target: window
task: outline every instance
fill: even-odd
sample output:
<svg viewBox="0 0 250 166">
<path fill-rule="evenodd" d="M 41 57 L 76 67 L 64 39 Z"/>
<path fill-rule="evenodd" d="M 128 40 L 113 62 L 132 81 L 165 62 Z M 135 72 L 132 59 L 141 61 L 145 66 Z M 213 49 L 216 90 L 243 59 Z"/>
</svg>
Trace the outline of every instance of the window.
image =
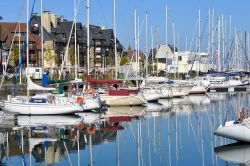
<svg viewBox="0 0 250 166">
<path fill-rule="evenodd" d="M 178 61 L 182 61 L 182 56 L 178 56 Z"/>
</svg>

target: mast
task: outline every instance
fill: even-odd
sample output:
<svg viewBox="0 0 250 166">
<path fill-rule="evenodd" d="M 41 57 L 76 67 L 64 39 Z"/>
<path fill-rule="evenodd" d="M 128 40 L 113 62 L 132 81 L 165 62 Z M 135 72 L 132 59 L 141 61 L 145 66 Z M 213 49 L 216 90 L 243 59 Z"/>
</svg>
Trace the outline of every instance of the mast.
<svg viewBox="0 0 250 166">
<path fill-rule="evenodd" d="M 214 32 L 215 34 L 214 30 L 215 32 L 214 27 L 214 10 L 213 8 L 212 15 L 212 40 L 211 38 L 212 42 L 211 40 L 212 47 L 211 45 L 212 49 L 211 47 L 212 51 L 211 49 L 212 56 L 211 59 L 212 57 L 211 63 L 212 61 L 212 69 L 214 69 Z"/>
<path fill-rule="evenodd" d="M 140 59 L 140 50 L 139 52 L 140 48 L 140 18 L 138 15 L 138 19 L 137 22 L 138 20 L 137 29 L 138 27 L 137 32 L 137 65 L 136 63 L 137 67 L 137 72 L 138 74 L 137 81 L 140 77 L 140 65 L 139 67 Z"/>
<path fill-rule="evenodd" d="M 218 52 L 217 50 L 218 54 L 218 70 L 220 73 L 221 69 L 221 65 L 220 52 L 221 48 L 219 47 L 221 47 L 220 34 L 220 17 L 218 17 Z"/>
<path fill-rule="evenodd" d="M 114 46 L 115 60 L 115 79 L 119 78 L 118 77 L 118 67 L 117 64 L 118 66 L 117 61 L 117 44 L 116 35 L 117 37 L 116 30 L 116 0 L 114 0 Z"/>
<path fill-rule="evenodd" d="M 29 71 L 29 0 L 25 1 L 27 2 L 27 7 L 26 11 L 27 9 L 26 16 L 26 54 L 27 58 L 25 59 L 27 59 L 26 64 L 26 77 L 28 80 L 29 74 L 28 75 Z M 28 85 L 27 87 L 27 95 L 29 98 L 30 92 L 29 94 Z"/>
<path fill-rule="evenodd" d="M 75 49 L 74 53 L 75 63 L 74 65 L 75 69 L 75 80 L 77 77 L 77 48 L 76 41 L 77 43 L 76 38 L 77 37 L 76 30 L 76 13 L 77 13 L 76 9 L 77 11 L 76 6 L 76 0 L 74 0 L 74 26 L 75 24 L 74 31 L 75 31 L 74 36 L 74 43 L 75 41 L 74 45 Z"/>
<path fill-rule="evenodd" d="M 199 75 L 200 66 L 200 62 L 201 58 L 200 60 L 201 46 L 201 22 L 200 24 L 201 20 L 200 22 L 201 18 L 201 15 L 200 10 L 199 8 L 198 15 L 198 21 L 199 27 L 198 25 L 199 29 L 198 27 L 199 33 L 198 39 L 199 37 L 198 42 L 198 56 L 199 54 L 198 58 L 199 56 L 198 60 L 199 59 L 198 61 L 198 65 L 197 78 Z"/>
<path fill-rule="evenodd" d="M 43 0 L 41 0 L 41 5 L 40 3 L 41 7 L 41 10 L 40 8 L 41 15 L 40 13 L 41 17 L 41 24 L 40 22 L 41 26 L 40 24 L 41 38 L 41 50 L 42 64 L 41 63 L 42 69 L 42 76 L 43 78 L 44 70 L 44 42 L 43 44 L 44 40 L 43 27 Z"/>
<path fill-rule="evenodd" d="M 224 65 L 225 51 L 225 32 L 224 21 L 224 17 L 222 13 L 221 20 L 221 24 L 222 38 L 222 72 L 223 70 Z"/>
<path fill-rule="evenodd" d="M 19 33 L 18 38 L 19 38 L 18 43 L 19 47 L 18 45 L 19 55 L 19 65 L 21 62 L 21 45 L 20 41 L 21 39 L 20 26 L 20 18 L 19 20 L 19 28 L 18 26 L 19 30 Z M 22 84 L 22 73 L 20 68 L 20 74 L 19 72 L 20 81 L 19 79 L 20 82 L 18 83 Z"/>
<path fill-rule="evenodd" d="M 177 72 L 175 64 L 175 57 L 176 59 L 175 54 L 175 46 L 176 48 L 175 39 L 175 24 L 173 19 L 173 36 L 174 44 L 174 48 L 173 61 L 175 71 L 174 74 L 174 79 L 176 79 L 176 72 Z M 178 59 L 177 58 L 177 60 L 178 60 Z"/>
<path fill-rule="evenodd" d="M 199 32 L 198 36 L 199 34 L 198 39 L 199 37 L 198 42 L 198 52 L 200 56 L 201 46 L 201 25 L 200 21 L 201 17 L 200 14 L 200 10 L 199 8 L 198 15 L 198 25 L 199 23 L 198 28 L 198 32 L 199 30 L 198 34 Z"/>
<path fill-rule="evenodd" d="M 157 25 L 156 30 L 156 54 L 157 54 L 159 46 L 159 29 Z M 156 60 L 156 74 L 158 77 L 158 70 L 159 72 L 158 63 L 158 57 Z"/>
<path fill-rule="evenodd" d="M 166 3 L 166 67 L 165 65 L 166 73 L 166 78 L 167 76 L 167 62 L 168 48 L 168 7 Z"/>
<path fill-rule="evenodd" d="M 208 48 L 207 53 L 208 51 L 208 58 L 209 56 L 211 52 L 210 53 L 211 47 L 211 15 L 210 10 L 209 8 L 208 17 Z M 210 64 L 208 60 L 208 59 L 207 57 L 207 61 L 208 65 L 207 63 L 208 67 L 208 71 L 209 69 L 209 64 Z"/>
<path fill-rule="evenodd" d="M 90 10 L 89 12 L 90 8 L 90 0 L 87 0 L 87 6 L 86 4 L 87 12 L 87 75 L 89 75 L 90 71 L 89 72 L 90 68 L 89 70 L 90 66 L 90 59 L 89 61 L 90 55 L 90 33 L 89 28 L 90 30 L 90 24 L 89 26 L 90 19 L 89 14 L 90 16 Z"/>
<path fill-rule="evenodd" d="M 136 66 L 135 64 L 136 68 L 135 66 L 136 74 L 136 78 L 138 78 L 137 67 L 137 57 L 138 59 L 137 54 L 137 17 L 136 8 L 134 11 L 134 41 L 135 47 L 134 48 L 135 60 L 136 64 L 135 62 Z M 138 79 L 136 82 L 136 87 L 138 87 Z"/>
<path fill-rule="evenodd" d="M 146 10 L 146 62 L 145 67 L 146 65 L 146 71 L 145 78 L 147 81 L 148 69 L 148 13 Z"/>
<path fill-rule="evenodd" d="M 154 46 L 153 33 L 153 28 L 151 25 L 151 56 L 153 68 L 152 66 L 153 72 L 154 75 L 154 50 L 153 46 L 154 48 L 153 44 Z"/>
</svg>

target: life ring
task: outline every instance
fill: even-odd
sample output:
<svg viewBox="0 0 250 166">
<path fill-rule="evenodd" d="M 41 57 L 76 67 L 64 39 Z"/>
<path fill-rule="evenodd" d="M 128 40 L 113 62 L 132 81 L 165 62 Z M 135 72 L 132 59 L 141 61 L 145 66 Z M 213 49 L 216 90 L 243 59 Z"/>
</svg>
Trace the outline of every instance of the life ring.
<svg viewBox="0 0 250 166">
<path fill-rule="evenodd" d="M 83 130 L 85 127 L 86 126 L 82 123 L 80 123 L 76 125 L 76 128 L 80 130 Z"/>
<path fill-rule="evenodd" d="M 77 97 L 76 102 L 79 104 L 83 104 L 84 102 L 84 101 L 83 97 L 79 97 L 81 96 Z"/>
<path fill-rule="evenodd" d="M 96 128 L 94 127 L 87 127 L 87 133 L 90 135 L 95 135 L 96 131 Z"/>
</svg>

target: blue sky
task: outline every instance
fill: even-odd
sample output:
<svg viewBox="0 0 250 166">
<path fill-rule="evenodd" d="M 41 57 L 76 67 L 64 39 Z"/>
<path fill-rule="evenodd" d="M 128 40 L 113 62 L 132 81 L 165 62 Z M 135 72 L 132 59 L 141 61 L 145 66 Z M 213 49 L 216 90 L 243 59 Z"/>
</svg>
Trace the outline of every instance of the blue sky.
<svg viewBox="0 0 250 166">
<path fill-rule="evenodd" d="M 168 11 L 169 18 L 168 42 L 173 45 L 172 21 L 175 21 L 176 41 L 179 33 L 179 43 L 181 51 L 185 49 L 186 36 L 188 37 L 188 46 L 191 40 L 198 15 L 198 10 L 201 9 L 201 29 L 203 28 L 208 16 L 208 10 L 214 8 L 215 12 L 215 17 L 219 16 L 223 13 L 225 19 L 229 24 L 229 16 L 232 15 L 232 27 L 236 27 L 238 31 L 249 31 L 250 27 L 250 12 L 249 8 L 250 4 L 250 0 L 181 0 L 117 0 L 117 36 L 126 48 L 130 43 L 133 48 L 134 29 L 133 22 L 133 10 L 136 9 L 141 21 L 141 25 L 144 18 L 146 9 L 149 13 L 149 19 L 148 24 L 154 28 L 159 27 L 159 43 L 165 43 L 165 9 L 166 3 L 168 4 L 169 12 Z M 113 0 L 90 0 L 91 6 L 91 24 L 104 25 L 109 28 L 113 28 Z M 73 19 L 73 8 L 74 0 L 44 0 L 44 10 L 52 11 L 58 15 L 62 15 L 69 20 Z M 17 21 L 21 6 L 20 5 L 27 0 L 0 0 L 0 14 L 4 19 L 5 22 L 13 22 Z M 86 22 L 86 10 L 85 8 L 86 0 L 81 0 L 78 14 L 77 21 L 84 23 Z M 145 36 L 144 25 L 141 36 L 141 49 L 145 50 Z M 40 0 L 36 0 L 35 12 L 40 12 Z M 22 10 L 22 20 L 25 21 L 26 10 Z M 206 40 L 205 36 L 202 40 L 204 50 L 206 46 Z M 151 41 L 150 32 L 149 34 L 149 46 Z M 33 4 L 33 0 L 29 1 Z"/>
</svg>

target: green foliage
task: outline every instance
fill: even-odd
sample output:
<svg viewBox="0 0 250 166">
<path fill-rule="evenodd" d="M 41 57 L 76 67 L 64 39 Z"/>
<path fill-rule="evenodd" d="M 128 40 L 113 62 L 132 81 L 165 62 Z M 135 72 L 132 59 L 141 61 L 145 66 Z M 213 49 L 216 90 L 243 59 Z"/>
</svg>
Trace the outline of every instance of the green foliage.
<svg viewBox="0 0 250 166">
<path fill-rule="evenodd" d="M 124 55 L 121 57 L 120 65 L 124 65 L 128 63 L 128 57 Z"/>
<path fill-rule="evenodd" d="M 46 49 L 44 54 L 44 58 L 46 62 L 52 62 L 56 60 L 56 55 L 52 49 Z"/>
<path fill-rule="evenodd" d="M 73 66 L 75 63 L 75 49 L 72 47 L 69 48 L 69 54 L 70 62 Z"/>
<path fill-rule="evenodd" d="M 19 60 L 19 48 L 16 46 L 15 46 L 12 51 L 11 54 L 10 60 L 13 61 L 14 64 L 17 64 Z"/>
</svg>

